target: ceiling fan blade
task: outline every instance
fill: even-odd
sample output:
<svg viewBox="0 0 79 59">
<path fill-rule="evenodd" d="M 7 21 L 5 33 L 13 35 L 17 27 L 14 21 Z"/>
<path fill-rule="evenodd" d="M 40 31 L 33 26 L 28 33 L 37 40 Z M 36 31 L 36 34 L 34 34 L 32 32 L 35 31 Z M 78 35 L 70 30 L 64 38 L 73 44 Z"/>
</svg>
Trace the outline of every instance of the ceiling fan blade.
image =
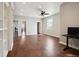
<svg viewBox="0 0 79 59">
<path fill-rule="evenodd" d="M 42 14 L 41 12 L 41 16 L 49 15 L 49 13 L 46 13 Z"/>
<path fill-rule="evenodd" d="M 44 13 L 45 15 L 49 15 L 49 13 Z"/>
<path fill-rule="evenodd" d="M 42 9 L 38 8 L 36 8 L 36 10 L 40 11 L 44 11 Z"/>
</svg>

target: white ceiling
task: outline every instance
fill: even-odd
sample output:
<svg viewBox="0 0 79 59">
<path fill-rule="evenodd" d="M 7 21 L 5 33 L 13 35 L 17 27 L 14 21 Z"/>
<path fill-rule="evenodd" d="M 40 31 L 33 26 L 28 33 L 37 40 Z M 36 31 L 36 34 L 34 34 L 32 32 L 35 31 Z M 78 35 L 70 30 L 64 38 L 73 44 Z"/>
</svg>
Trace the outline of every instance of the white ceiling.
<svg viewBox="0 0 79 59">
<path fill-rule="evenodd" d="M 16 2 L 14 3 L 15 7 L 14 15 L 22 16 L 26 16 L 38 18 L 45 17 L 52 15 L 58 12 L 59 12 L 60 8 L 60 4 L 61 6 L 62 2 L 25 2 L 27 3 L 21 2 Z M 42 13 L 38 10 L 40 7 L 41 9 L 46 11 L 46 12 L 50 14 L 46 16 L 41 16 L 40 13 Z"/>
</svg>

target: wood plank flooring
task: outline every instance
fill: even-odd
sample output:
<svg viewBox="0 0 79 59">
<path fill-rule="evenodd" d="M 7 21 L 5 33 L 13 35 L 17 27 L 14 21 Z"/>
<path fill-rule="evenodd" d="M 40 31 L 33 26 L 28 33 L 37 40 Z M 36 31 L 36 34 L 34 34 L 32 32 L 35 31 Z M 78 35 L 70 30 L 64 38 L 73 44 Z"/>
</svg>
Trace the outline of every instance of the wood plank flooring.
<svg viewBox="0 0 79 59">
<path fill-rule="evenodd" d="M 65 46 L 61 44 L 59 44 L 59 39 L 49 36 L 41 34 L 39 35 L 31 35 L 27 36 L 17 37 L 14 39 L 14 45 L 12 51 L 9 51 L 8 55 L 6 56 L 11 57 L 58 57 L 71 56 L 79 56 L 79 51 L 71 48 L 67 49 L 69 50 L 63 51 L 63 50 Z"/>
</svg>

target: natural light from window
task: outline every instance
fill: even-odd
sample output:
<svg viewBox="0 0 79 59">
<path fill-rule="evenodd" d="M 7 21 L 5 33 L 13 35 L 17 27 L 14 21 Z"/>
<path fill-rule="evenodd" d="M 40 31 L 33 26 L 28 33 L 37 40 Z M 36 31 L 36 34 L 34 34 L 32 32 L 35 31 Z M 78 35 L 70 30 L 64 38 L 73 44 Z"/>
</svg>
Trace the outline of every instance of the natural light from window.
<svg viewBox="0 0 79 59">
<path fill-rule="evenodd" d="M 47 19 L 47 28 L 49 31 L 52 27 L 53 25 L 53 19 L 49 19 L 48 21 Z"/>
</svg>

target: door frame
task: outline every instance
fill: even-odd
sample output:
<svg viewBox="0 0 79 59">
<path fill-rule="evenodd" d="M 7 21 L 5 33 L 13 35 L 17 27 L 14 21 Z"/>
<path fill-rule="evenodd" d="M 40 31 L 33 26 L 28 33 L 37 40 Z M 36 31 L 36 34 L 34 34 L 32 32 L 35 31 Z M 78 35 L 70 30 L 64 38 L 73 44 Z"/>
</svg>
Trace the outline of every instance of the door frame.
<svg viewBox="0 0 79 59">
<path fill-rule="evenodd" d="M 37 22 L 37 34 L 40 34 L 40 22 Z"/>
</svg>

